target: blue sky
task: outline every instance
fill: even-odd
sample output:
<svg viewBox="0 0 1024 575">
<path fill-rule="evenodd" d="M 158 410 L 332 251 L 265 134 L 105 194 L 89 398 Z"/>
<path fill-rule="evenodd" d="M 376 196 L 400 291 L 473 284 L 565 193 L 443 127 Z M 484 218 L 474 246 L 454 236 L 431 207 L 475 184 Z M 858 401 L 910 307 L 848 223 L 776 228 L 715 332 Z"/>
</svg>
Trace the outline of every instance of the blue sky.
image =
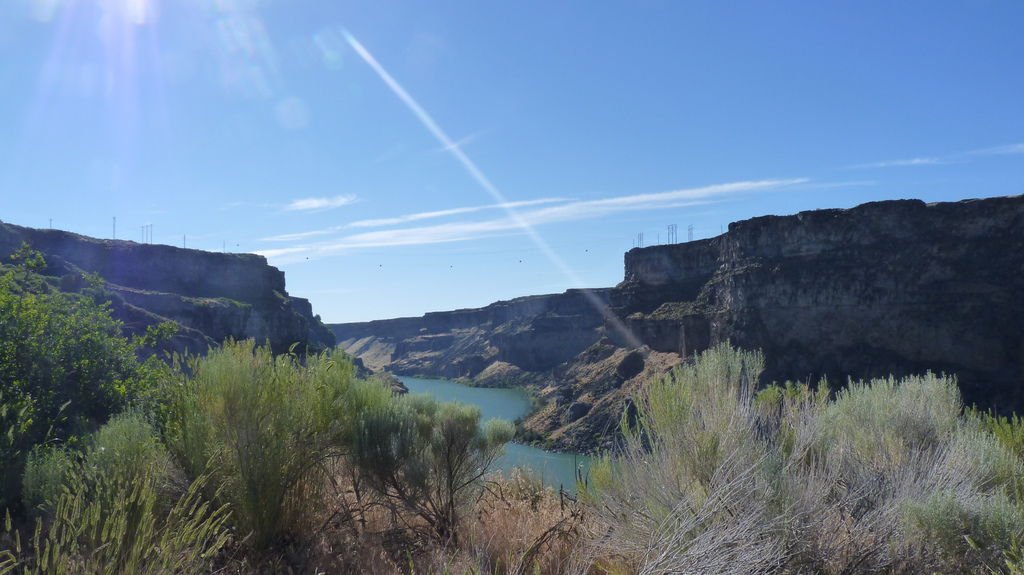
<svg viewBox="0 0 1024 575">
<path fill-rule="evenodd" d="M 266 0 L 3 0 L 0 14 L 0 220 L 35 227 L 53 227 L 109 238 L 116 215 L 119 238 L 140 241 L 142 225 L 152 224 L 154 242 L 204 249 L 262 253 L 286 273 L 290 293 L 309 298 L 326 321 L 356 321 L 483 305 L 498 299 L 620 282 L 623 254 L 643 231 L 647 245 L 666 239 L 666 225 L 677 224 L 680 239 L 710 237 L 734 220 L 899 197 L 938 201 L 1024 193 L 1024 2 L 433 2 Z"/>
</svg>

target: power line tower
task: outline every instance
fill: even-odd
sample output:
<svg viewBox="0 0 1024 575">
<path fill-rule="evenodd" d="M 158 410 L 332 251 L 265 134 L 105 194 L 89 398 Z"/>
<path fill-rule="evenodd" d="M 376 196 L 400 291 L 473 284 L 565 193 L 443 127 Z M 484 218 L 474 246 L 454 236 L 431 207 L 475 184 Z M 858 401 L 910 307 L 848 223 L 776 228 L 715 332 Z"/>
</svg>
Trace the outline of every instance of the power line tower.
<svg viewBox="0 0 1024 575">
<path fill-rule="evenodd" d="M 692 224 L 691 223 L 688 227 L 688 241 L 691 242 L 693 241 L 693 232 L 694 228 Z"/>
<path fill-rule="evenodd" d="M 667 244 L 673 244 L 678 242 L 677 225 L 675 224 L 669 224 L 667 227 Z"/>
</svg>

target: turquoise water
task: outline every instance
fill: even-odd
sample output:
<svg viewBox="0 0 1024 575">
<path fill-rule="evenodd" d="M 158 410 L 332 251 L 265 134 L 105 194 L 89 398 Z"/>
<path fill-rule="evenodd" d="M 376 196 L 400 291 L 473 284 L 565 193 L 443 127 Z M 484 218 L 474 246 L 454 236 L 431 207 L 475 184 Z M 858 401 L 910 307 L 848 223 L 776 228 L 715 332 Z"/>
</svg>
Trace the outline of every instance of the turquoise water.
<svg viewBox="0 0 1024 575">
<path fill-rule="evenodd" d="M 440 401 L 470 404 L 480 408 L 483 420 L 498 418 L 512 421 L 529 413 L 532 405 L 529 396 L 524 390 L 511 388 L 481 388 L 468 386 L 450 381 L 412 377 L 398 377 L 412 393 L 426 393 Z M 516 467 L 528 467 L 541 477 L 544 483 L 557 489 L 561 485 L 568 491 L 575 492 L 576 470 L 580 465 L 585 473 L 589 463 L 589 458 L 577 454 L 550 452 L 531 446 L 514 443 L 509 443 L 502 458 L 497 463 L 498 468 L 506 472 Z"/>
</svg>

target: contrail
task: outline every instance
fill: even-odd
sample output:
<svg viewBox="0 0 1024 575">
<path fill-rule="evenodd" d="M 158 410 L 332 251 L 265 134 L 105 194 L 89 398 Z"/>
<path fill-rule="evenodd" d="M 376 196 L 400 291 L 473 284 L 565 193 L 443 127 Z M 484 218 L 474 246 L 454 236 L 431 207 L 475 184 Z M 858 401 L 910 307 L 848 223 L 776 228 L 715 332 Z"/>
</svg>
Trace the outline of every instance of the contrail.
<svg viewBox="0 0 1024 575">
<path fill-rule="evenodd" d="M 396 95 L 439 142 L 444 150 L 448 151 L 480 186 L 499 204 L 508 204 L 506 197 L 418 103 L 388 72 L 360 42 L 348 31 L 344 29 L 343 34 L 351 47 Z M 514 208 L 505 206 L 505 211 L 515 224 L 522 229 L 542 252 L 562 273 L 574 285 L 582 285 L 582 282 L 569 266 L 559 257 L 529 223 L 524 220 Z M 588 300 L 601 314 L 606 321 L 617 332 L 623 336 L 631 347 L 639 347 L 643 344 L 621 321 L 598 296 L 585 287 L 582 292 Z"/>
</svg>

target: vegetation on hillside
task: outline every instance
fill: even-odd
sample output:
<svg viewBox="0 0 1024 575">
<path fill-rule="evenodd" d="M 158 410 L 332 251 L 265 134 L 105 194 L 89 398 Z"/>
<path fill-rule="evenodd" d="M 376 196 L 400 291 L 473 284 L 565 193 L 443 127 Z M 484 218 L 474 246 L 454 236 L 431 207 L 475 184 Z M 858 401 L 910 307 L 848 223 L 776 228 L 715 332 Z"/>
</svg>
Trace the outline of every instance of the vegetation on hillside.
<svg viewBox="0 0 1024 575">
<path fill-rule="evenodd" d="M 483 497 L 485 473 L 513 433 L 510 423 L 480 421 L 479 411 L 465 406 L 440 405 L 425 397 L 395 398 L 383 382 L 358 380 L 349 359 L 327 353 L 302 357 L 290 353 L 278 356 L 252 342 L 228 342 L 205 357 L 178 358 L 171 367 L 151 359 L 140 363 L 138 349 L 161 337 L 162 329 L 128 341 L 100 297 L 60 293 L 34 272 L 44 265 L 39 255 L 25 249 L 0 278 L 0 351 L 3 497 L 8 513 L 0 548 L 0 573 L 187 573 L 226 569 L 242 572 L 306 571 L 316 563 L 347 570 L 378 563 L 387 572 L 414 556 L 443 565 L 447 560 L 430 554 L 474 533 L 467 523 L 475 506 L 494 497 Z"/>
<path fill-rule="evenodd" d="M 48 444 L 78 448 L 80 439 L 94 431 L 112 415 L 123 410 L 133 402 L 142 401 L 163 371 L 163 365 L 156 361 L 139 362 L 136 357 L 136 343 L 122 337 L 120 324 L 111 317 L 108 306 L 99 297 L 98 289 L 86 290 L 81 294 L 68 294 L 54 290 L 35 272 L 46 265 L 41 256 L 26 247 L 15 254 L 13 265 L 0 268 L 0 383 L 0 502 L 0 507 L 18 504 L 24 462 L 33 446 Z"/>
<path fill-rule="evenodd" d="M 162 328 L 134 340 L 125 339 L 99 294 L 61 294 L 35 274 L 44 262 L 27 249 L 0 274 L 0 503 L 7 509 L 0 535 L 0 574 L 346 573 L 877 573 L 1022 573 L 1024 556 L 1024 429 L 1021 420 L 964 410 L 954 379 L 935 375 L 852 383 L 835 394 L 825 385 L 791 384 L 755 389 L 764 362 L 761 354 L 720 346 L 639 389 L 622 421 L 622 444 L 594 467 L 575 500 L 520 472 L 504 479 L 488 473 L 513 431 L 508 422 L 481 422 L 479 410 L 416 396 L 395 397 L 383 382 L 359 380 L 346 356 L 278 354 L 251 342 L 228 342 L 205 357 L 180 357 L 171 365 L 139 358 L 164 335 Z"/>
</svg>

